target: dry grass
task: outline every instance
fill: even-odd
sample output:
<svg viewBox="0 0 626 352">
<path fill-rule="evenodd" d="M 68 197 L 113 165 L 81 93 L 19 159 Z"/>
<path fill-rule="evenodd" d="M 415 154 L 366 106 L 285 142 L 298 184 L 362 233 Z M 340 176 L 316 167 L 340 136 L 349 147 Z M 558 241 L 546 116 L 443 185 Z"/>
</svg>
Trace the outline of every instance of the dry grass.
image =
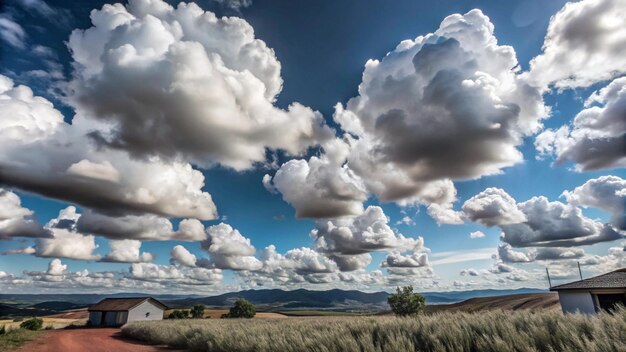
<svg viewBox="0 0 626 352">
<path fill-rule="evenodd" d="M 145 341 L 198 351 L 227 352 L 299 351 L 344 352 L 405 351 L 434 351 L 438 352 L 457 351 L 505 352 L 512 351 L 573 351 L 588 352 L 611 351 L 626 351 L 626 311 L 622 310 L 615 315 L 603 314 L 597 316 L 567 315 L 553 311 L 535 312 L 527 311 L 494 311 L 478 313 L 441 313 L 413 318 L 377 317 L 324 317 L 303 319 L 205 320 L 164 321 L 131 323 L 122 328 L 124 334 Z"/>
<path fill-rule="evenodd" d="M 71 325 L 81 326 L 86 324 L 87 319 L 70 319 L 51 317 L 40 317 L 43 321 L 43 328 L 61 329 Z M 0 320 L 0 327 L 5 325 L 5 329 L 9 330 L 13 330 L 18 329 L 21 323 L 29 318 L 23 318 L 25 319 L 15 322 L 12 320 Z"/>
<path fill-rule="evenodd" d="M 51 315 L 45 317 L 50 318 L 71 319 L 79 320 L 83 319 L 87 320 L 89 316 L 89 313 L 86 308 L 84 309 L 70 310 Z"/>
<path fill-rule="evenodd" d="M 430 313 L 444 311 L 455 311 L 474 312 L 499 309 L 506 310 L 514 310 L 529 309 L 534 311 L 543 310 L 550 310 L 561 311 L 561 307 L 559 301 L 557 293 L 551 292 L 549 293 L 540 293 L 518 294 L 502 296 L 472 298 L 461 302 L 449 304 L 435 305 L 426 305 L 426 312 Z"/>
</svg>

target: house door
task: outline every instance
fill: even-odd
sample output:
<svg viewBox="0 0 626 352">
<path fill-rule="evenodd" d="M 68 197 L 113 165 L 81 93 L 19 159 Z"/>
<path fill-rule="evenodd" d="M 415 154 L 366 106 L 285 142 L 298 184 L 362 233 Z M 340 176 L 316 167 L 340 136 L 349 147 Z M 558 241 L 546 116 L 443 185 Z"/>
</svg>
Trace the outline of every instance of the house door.
<svg viewBox="0 0 626 352">
<path fill-rule="evenodd" d="M 106 322 L 105 317 L 107 312 L 101 312 L 100 318 L 101 317 L 99 326 L 100 325 L 105 325 L 105 320 Z"/>
<path fill-rule="evenodd" d="M 611 312 L 615 310 L 616 306 L 620 304 L 626 306 L 626 295 L 623 293 L 619 294 L 598 294 L 597 296 L 600 309 Z"/>
</svg>

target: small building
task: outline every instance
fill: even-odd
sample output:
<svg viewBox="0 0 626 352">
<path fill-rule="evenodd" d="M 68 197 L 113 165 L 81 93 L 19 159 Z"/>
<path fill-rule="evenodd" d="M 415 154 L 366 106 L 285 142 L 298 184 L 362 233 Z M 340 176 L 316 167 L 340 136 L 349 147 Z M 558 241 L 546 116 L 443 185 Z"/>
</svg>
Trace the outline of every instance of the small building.
<svg viewBox="0 0 626 352">
<path fill-rule="evenodd" d="M 552 287 L 549 290 L 558 292 L 560 304 L 564 313 L 573 313 L 578 312 L 588 314 L 595 314 L 601 311 L 611 311 L 618 304 L 626 305 L 626 267 L 609 273 L 590 278 Z"/>
<path fill-rule="evenodd" d="M 151 297 L 139 297 L 135 298 L 107 298 L 88 308 L 89 314 L 88 324 L 92 326 L 120 326 L 133 321 L 162 320 L 164 315 L 164 311 L 168 308 L 165 304 Z"/>
</svg>

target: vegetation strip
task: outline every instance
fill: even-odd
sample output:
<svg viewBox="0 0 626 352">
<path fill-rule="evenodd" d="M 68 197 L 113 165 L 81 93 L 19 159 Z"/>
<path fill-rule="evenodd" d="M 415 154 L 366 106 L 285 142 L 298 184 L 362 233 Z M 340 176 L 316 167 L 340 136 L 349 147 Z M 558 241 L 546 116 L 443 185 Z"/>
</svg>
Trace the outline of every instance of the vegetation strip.
<svg viewBox="0 0 626 352">
<path fill-rule="evenodd" d="M 4 332 L 5 333 L 0 334 L 0 351 L 10 351 L 18 348 L 23 345 L 27 342 L 33 340 L 41 331 L 36 331 L 20 328 Z"/>
<path fill-rule="evenodd" d="M 139 322 L 128 324 L 121 329 L 125 335 L 148 342 L 197 351 L 225 352 L 304 351 L 350 352 L 373 351 L 389 352 L 412 351 L 459 352 L 558 351 L 626 351 L 626 310 L 620 308 L 614 315 L 603 313 L 593 316 L 573 314 L 564 315 L 560 312 L 498 311 L 475 313 L 442 313 L 409 317 L 323 317 L 303 319 L 295 318 L 271 320 L 234 319 Z"/>
</svg>

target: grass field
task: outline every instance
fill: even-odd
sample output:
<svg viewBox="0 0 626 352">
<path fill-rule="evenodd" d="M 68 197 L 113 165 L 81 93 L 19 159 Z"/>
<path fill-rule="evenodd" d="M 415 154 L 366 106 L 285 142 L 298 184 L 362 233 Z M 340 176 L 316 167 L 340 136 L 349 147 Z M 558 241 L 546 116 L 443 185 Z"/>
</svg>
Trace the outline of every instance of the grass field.
<svg viewBox="0 0 626 352">
<path fill-rule="evenodd" d="M 472 298 L 464 301 L 450 304 L 434 305 L 426 305 L 426 313 L 432 313 L 445 311 L 450 312 L 458 311 L 467 312 L 474 312 L 498 309 L 507 310 L 520 310 L 529 309 L 533 311 L 550 310 L 561 311 L 561 308 L 557 293 L 529 293 L 527 294 L 518 294 L 502 296 Z"/>
<path fill-rule="evenodd" d="M 17 348 L 21 346 L 27 342 L 35 338 L 41 331 L 34 331 L 23 329 L 14 329 L 0 336 L 0 351 L 10 351 Z"/>
<path fill-rule="evenodd" d="M 197 351 L 225 352 L 280 351 L 360 351 L 394 351 L 473 352 L 572 351 L 589 352 L 612 351 L 626 351 L 626 310 L 621 310 L 616 315 L 602 314 L 597 316 L 565 315 L 556 311 L 533 312 L 529 311 L 496 311 L 476 313 L 440 313 L 412 318 L 378 317 L 332 317 L 240 320 L 236 319 L 139 322 L 128 324 L 121 330 L 128 336 L 144 341 Z"/>
<path fill-rule="evenodd" d="M 64 328 L 70 325 L 74 325 L 81 326 L 86 324 L 87 319 L 71 319 L 51 317 L 41 317 L 43 321 L 43 327 L 48 328 L 57 329 Z M 0 320 L 0 327 L 4 325 L 7 330 L 13 330 L 18 329 L 22 321 L 29 319 L 26 317 L 19 321 L 7 320 Z"/>
</svg>

